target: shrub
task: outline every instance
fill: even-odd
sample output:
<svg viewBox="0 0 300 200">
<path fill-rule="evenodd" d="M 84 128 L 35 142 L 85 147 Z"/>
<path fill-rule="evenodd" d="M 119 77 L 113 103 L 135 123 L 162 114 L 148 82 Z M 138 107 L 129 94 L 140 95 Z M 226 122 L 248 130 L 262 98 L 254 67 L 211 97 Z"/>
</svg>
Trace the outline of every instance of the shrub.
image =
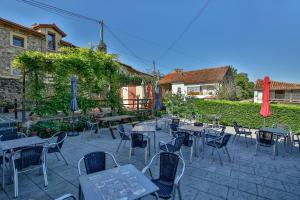
<svg viewBox="0 0 300 200">
<path fill-rule="evenodd" d="M 245 126 L 249 126 L 252 128 L 259 128 L 263 126 L 264 120 L 259 113 L 260 111 L 260 104 L 253 103 L 239 102 L 228 101 L 216 100 L 194 100 L 195 105 L 195 112 L 198 114 L 203 114 L 205 115 L 210 114 L 214 114 L 221 115 L 221 123 L 225 125 L 232 125 L 232 122 L 235 120 L 239 123 Z M 288 125 L 293 130 L 300 130 L 300 106 L 291 105 L 275 104 L 271 104 L 271 108 L 272 115 L 266 119 L 266 126 L 271 126 L 277 123 L 282 123 Z"/>
</svg>

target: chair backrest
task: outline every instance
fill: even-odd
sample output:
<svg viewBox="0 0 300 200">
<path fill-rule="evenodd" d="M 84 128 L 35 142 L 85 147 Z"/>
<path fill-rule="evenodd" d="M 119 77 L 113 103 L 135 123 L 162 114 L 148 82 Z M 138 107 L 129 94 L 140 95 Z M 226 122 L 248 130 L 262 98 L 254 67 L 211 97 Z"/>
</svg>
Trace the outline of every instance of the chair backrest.
<svg viewBox="0 0 300 200">
<path fill-rule="evenodd" d="M 174 152 L 177 151 L 179 151 L 180 150 L 182 145 L 183 145 L 185 138 L 186 137 L 182 135 L 178 135 L 175 140 L 174 143 Z"/>
<path fill-rule="evenodd" d="M 143 134 L 137 133 L 132 133 L 131 136 L 131 145 L 133 148 L 138 147 L 143 147 L 143 144 L 144 138 Z"/>
<path fill-rule="evenodd" d="M 222 126 L 221 130 L 220 135 L 224 135 L 226 128 L 226 126 Z"/>
<path fill-rule="evenodd" d="M 220 146 L 222 147 L 227 146 L 228 143 L 230 139 L 231 135 L 232 134 L 224 134 L 221 141 L 221 145 Z"/>
<path fill-rule="evenodd" d="M 180 121 L 180 119 L 178 118 L 173 118 L 172 120 L 172 124 L 174 124 L 179 125 Z"/>
<path fill-rule="evenodd" d="M 201 127 L 205 126 L 204 125 L 203 123 L 199 122 L 194 122 L 194 126 Z"/>
<path fill-rule="evenodd" d="M 106 157 L 105 152 L 91 152 L 93 153 L 86 154 L 84 157 L 84 162 L 86 170 L 86 173 L 89 174 L 105 170 L 106 168 Z"/>
<path fill-rule="evenodd" d="M 20 170 L 24 169 L 30 166 L 41 165 L 42 161 L 43 146 L 33 146 L 35 147 L 30 147 L 20 150 L 20 158 L 13 162 L 16 162 L 16 164 L 15 164 L 17 169 Z"/>
<path fill-rule="evenodd" d="M 120 136 L 120 138 L 124 138 L 123 137 L 125 133 L 124 132 L 124 128 L 122 124 L 120 124 L 117 126 L 117 130 Z"/>
<path fill-rule="evenodd" d="M 161 153 L 160 154 L 160 169 L 159 180 L 165 181 L 166 182 L 170 184 L 173 184 L 175 180 L 179 161 L 179 156 L 173 153 L 167 152 L 163 152 Z"/>
<path fill-rule="evenodd" d="M 17 128 L 4 128 L 0 129 L 1 142 L 2 141 L 6 141 L 16 139 L 18 138 Z"/>
<path fill-rule="evenodd" d="M 236 133 L 239 133 L 240 132 L 239 127 L 239 126 L 235 120 L 233 123 L 233 126 Z"/>
<path fill-rule="evenodd" d="M 170 127 L 171 131 L 177 131 L 178 130 L 177 127 L 178 129 L 178 124 L 172 123 L 171 122 Z"/>
<path fill-rule="evenodd" d="M 65 137 L 66 139 L 67 133 L 65 132 L 60 132 L 57 137 L 58 148 L 59 147 L 61 149 L 63 145 L 64 141 Z"/>
<path fill-rule="evenodd" d="M 272 144 L 273 138 L 273 134 L 272 132 L 260 131 L 259 130 L 257 137 L 257 139 L 259 143 L 268 144 L 268 145 Z"/>
</svg>

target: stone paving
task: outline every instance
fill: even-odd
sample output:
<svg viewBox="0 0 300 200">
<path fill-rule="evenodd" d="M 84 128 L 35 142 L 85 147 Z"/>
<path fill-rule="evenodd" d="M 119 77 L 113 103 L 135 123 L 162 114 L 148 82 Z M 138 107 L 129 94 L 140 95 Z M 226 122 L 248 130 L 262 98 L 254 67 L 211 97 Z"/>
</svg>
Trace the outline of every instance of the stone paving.
<svg viewBox="0 0 300 200">
<path fill-rule="evenodd" d="M 195 158 L 191 164 L 188 162 L 189 150 L 183 146 L 183 152 L 186 162 L 186 170 L 181 182 L 181 189 L 184 200 L 192 200 L 205 199 L 210 200 L 233 199 L 249 200 L 256 199 L 278 199 L 295 200 L 300 199 L 300 154 L 296 148 L 290 153 L 285 153 L 283 145 L 279 145 L 279 154 L 274 161 L 271 157 L 271 149 L 266 149 L 261 151 L 254 157 L 255 145 L 250 143 L 248 149 L 243 138 L 241 140 L 235 143 L 229 142 L 229 151 L 233 161 L 229 162 L 224 153 L 224 164 L 222 167 L 215 152 L 214 159 L 211 154 L 211 149 L 206 148 L 204 159 L 201 157 Z M 62 160 L 58 161 L 54 155 L 48 155 L 48 177 L 49 183 L 48 187 L 44 187 L 43 182 L 43 177 L 39 172 L 33 171 L 19 176 L 19 199 L 42 199 L 44 200 L 56 198 L 66 193 L 71 193 L 78 196 L 78 182 L 77 161 L 85 154 L 94 151 L 106 151 L 114 153 L 118 162 L 122 165 L 128 163 L 128 144 L 120 147 L 120 151 L 117 155 L 115 152 L 119 139 L 113 140 L 110 135 L 107 129 L 101 129 L 101 134 L 91 136 L 88 132 L 76 137 L 69 137 L 63 147 L 63 152 L 69 163 L 67 167 Z M 144 150 L 136 150 L 132 158 L 131 163 L 141 170 L 144 166 Z M 13 186 L 8 184 L 6 193 L 0 188 L 0 200 L 13 199 Z M 157 140 L 169 141 L 170 137 L 167 133 L 160 131 L 157 134 Z M 233 132 L 232 128 L 229 127 L 226 132 Z M 142 199 L 155 199 L 151 197 L 146 197 Z M 108 166 L 111 167 L 111 162 L 108 162 Z M 159 167 L 154 165 L 155 168 Z"/>
</svg>

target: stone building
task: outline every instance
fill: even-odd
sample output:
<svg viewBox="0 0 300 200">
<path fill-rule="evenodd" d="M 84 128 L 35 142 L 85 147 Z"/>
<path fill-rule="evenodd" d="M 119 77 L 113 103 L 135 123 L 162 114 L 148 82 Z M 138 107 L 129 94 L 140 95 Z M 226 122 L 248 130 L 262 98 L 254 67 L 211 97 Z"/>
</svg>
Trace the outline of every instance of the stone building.
<svg viewBox="0 0 300 200">
<path fill-rule="evenodd" d="M 63 31 L 54 24 L 33 24 L 30 28 L 7 20 L 0 17 L 0 104 L 4 102 L 11 102 L 15 98 L 20 99 L 21 93 L 20 72 L 12 67 L 12 62 L 15 56 L 22 52 L 27 50 L 32 51 L 56 51 L 59 46 L 74 46 L 74 45 L 61 39 L 67 35 Z"/>
</svg>

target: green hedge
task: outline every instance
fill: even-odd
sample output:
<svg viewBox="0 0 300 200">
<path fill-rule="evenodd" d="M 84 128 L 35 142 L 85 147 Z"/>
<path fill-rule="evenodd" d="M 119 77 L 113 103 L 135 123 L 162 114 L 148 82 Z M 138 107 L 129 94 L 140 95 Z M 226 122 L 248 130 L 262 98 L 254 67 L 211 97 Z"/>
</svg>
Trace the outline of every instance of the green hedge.
<svg viewBox="0 0 300 200">
<path fill-rule="evenodd" d="M 249 126 L 252 128 L 259 128 L 263 126 L 263 118 L 259 115 L 260 109 L 260 104 L 253 103 L 237 102 L 228 101 L 212 100 L 194 100 L 195 105 L 195 112 L 198 114 L 214 114 L 221 115 L 221 123 L 225 125 L 232 125 L 232 122 L 235 120 L 239 123 L 245 126 Z M 266 126 L 272 126 L 272 124 L 281 123 L 288 125 L 293 131 L 300 131 L 300 106 L 292 105 L 275 104 L 271 104 L 271 109 L 272 115 L 266 119 Z"/>
</svg>

